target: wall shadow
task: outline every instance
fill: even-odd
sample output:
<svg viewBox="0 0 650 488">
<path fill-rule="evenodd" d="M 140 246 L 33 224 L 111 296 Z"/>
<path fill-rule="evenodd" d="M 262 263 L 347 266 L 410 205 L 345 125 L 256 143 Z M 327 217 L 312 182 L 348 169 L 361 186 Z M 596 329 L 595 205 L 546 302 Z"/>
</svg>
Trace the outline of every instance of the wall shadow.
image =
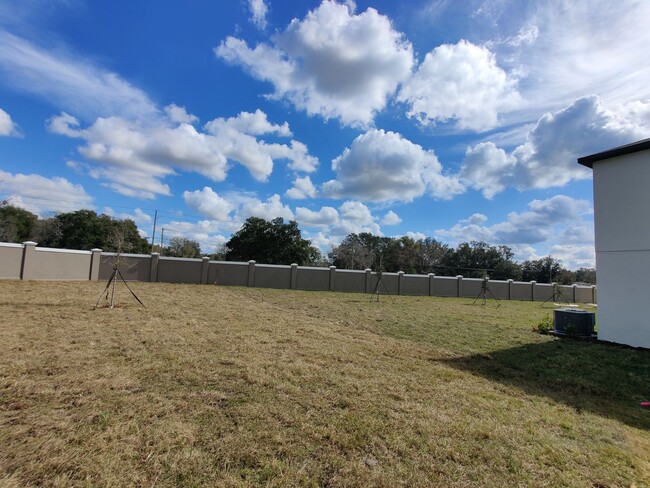
<svg viewBox="0 0 650 488">
<path fill-rule="evenodd" d="M 530 394 L 545 396 L 579 410 L 589 411 L 602 416 L 616 419 L 634 427 L 650 430 L 650 409 L 640 407 L 639 402 L 650 399 L 650 351 L 630 348 L 609 344 L 584 342 L 567 338 L 557 339 L 474 355 L 439 361 L 455 368 L 521 389 Z"/>
</svg>

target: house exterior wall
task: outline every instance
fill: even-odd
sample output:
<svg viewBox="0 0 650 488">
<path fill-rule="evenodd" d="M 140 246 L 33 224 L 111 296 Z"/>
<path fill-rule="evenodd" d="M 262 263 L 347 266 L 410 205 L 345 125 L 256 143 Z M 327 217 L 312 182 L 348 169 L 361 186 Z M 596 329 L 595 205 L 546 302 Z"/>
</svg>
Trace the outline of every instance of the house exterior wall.
<svg viewBox="0 0 650 488">
<path fill-rule="evenodd" d="M 648 310 L 648 299 L 650 295 L 650 151 L 647 150 L 594 162 L 593 166 L 596 263 L 598 275 L 598 335 L 599 339 L 640 347 L 650 348 L 650 320 Z"/>
</svg>

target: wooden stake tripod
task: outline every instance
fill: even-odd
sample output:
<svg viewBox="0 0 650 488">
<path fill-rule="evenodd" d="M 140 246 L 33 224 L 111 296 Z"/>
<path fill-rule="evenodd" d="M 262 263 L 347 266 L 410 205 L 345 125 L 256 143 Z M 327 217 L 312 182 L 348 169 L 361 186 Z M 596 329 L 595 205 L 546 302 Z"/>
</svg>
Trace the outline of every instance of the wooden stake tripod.
<svg viewBox="0 0 650 488">
<path fill-rule="evenodd" d="M 100 295 L 98 299 L 94 308 L 97 309 L 100 300 L 102 296 L 106 293 L 106 301 L 108 304 L 108 299 L 109 293 L 108 289 L 112 286 L 110 294 L 110 308 L 114 308 L 114 304 L 115 286 L 118 276 L 126 286 L 136 300 L 145 308 L 146 307 L 129 286 L 123 277 L 117 265 L 113 266 L 113 271 L 107 283 L 105 288 Z"/>
<path fill-rule="evenodd" d="M 553 293 L 550 297 L 545 300 L 540 306 L 541 307 L 545 304 L 550 300 L 552 299 L 554 303 L 558 303 L 563 296 L 563 293 L 558 283 L 553 283 L 552 285 Z M 569 301 L 566 301 L 567 305 L 569 305 Z"/>
<path fill-rule="evenodd" d="M 497 302 L 497 306 L 500 306 L 500 302 L 493 293 L 490 288 L 489 283 L 489 277 L 485 275 L 481 284 L 481 290 L 475 299 L 473 303 L 474 305 L 479 298 L 479 297 L 483 297 L 483 301 L 482 306 L 486 305 L 487 299 L 487 293 L 489 293 L 492 298 Z"/>
<path fill-rule="evenodd" d="M 383 274 L 380 268 L 376 273 L 377 277 L 377 281 L 374 288 L 370 298 L 371 303 L 374 295 L 376 295 L 376 302 L 380 302 L 380 284 L 388 296 L 392 296 L 391 295 L 383 280 Z"/>
</svg>

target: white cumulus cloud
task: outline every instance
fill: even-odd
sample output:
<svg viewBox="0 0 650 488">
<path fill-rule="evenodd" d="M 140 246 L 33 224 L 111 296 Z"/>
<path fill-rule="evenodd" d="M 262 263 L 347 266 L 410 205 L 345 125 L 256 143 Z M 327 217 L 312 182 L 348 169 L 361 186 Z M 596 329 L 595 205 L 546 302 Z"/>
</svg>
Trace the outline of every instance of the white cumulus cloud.
<svg viewBox="0 0 650 488">
<path fill-rule="evenodd" d="M 515 108 L 521 101 L 516 85 L 516 81 L 497 65 L 495 56 L 485 47 L 478 46 L 466 41 L 462 41 L 454 45 L 445 44 L 437 47 L 427 54 L 414 75 L 404 84 L 397 99 L 410 105 L 408 116 L 417 118 L 421 123 L 426 124 L 456 120 L 459 128 L 481 131 L 493 128 L 497 125 L 499 113 Z"/>
<path fill-rule="evenodd" d="M 333 160 L 332 167 L 337 174 L 336 180 L 330 180 L 323 185 L 323 191 L 331 196 L 341 198 L 349 197 L 372 201 L 403 201 L 408 202 L 427 193 L 438 199 L 449 199 L 465 190 L 456 176 L 447 176 L 442 173 L 442 166 L 433 151 L 428 151 L 406 139 L 397 133 L 373 129 L 357 137 L 349 148 L 345 149 L 342 154 Z"/>
<path fill-rule="evenodd" d="M 7 112 L 0 108 L 0 136 L 17 136 L 21 133 L 18 128 L 11 118 L 11 117 Z"/>
<path fill-rule="evenodd" d="M 266 181 L 272 172 L 275 160 L 288 160 L 288 168 L 298 171 L 313 171 L 317 165 L 317 159 L 310 155 L 306 146 L 298 141 L 293 140 L 288 144 L 267 141 L 261 138 L 289 137 L 291 133 L 286 122 L 280 125 L 270 123 L 264 113 L 259 110 L 254 113 L 242 112 L 237 117 L 215 119 L 206 123 L 203 131 L 187 122 L 197 119 L 179 107 L 172 105 L 166 109 L 169 118 L 144 121 L 129 120 L 119 117 L 98 118 L 92 125 L 82 128 L 76 118 L 66 113 L 53 117 L 48 123 L 49 130 L 54 133 L 83 140 L 84 144 L 78 148 L 80 155 L 98 165 L 88 165 L 89 174 L 95 178 L 108 181 L 107 185 L 116 191 L 126 195 L 152 199 L 157 195 L 170 195 L 169 187 L 162 180 L 177 170 L 198 172 L 214 181 L 225 181 L 230 166 L 236 162 L 247 168 L 252 176 L 259 181 Z"/>
<path fill-rule="evenodd" d="M 643 137 L 644 127 L 638 122 L 644 119 L 646 106 L 638 104 L 635 118 L 624 118 L 604 108 L 597 96 L 586 96 L 575 101 L 565 109 L 543 115 L 528 133 L 526 142 L 507 152 L 491 142 L 483 142 L 467 149 L 460 175 L 465 184 L 483 192 L 484 196 L 490 198 L 507 187 L 513 186 L 521 190 L 532 188 L 545 188 L 564 185 L 573 180 L 591 178 L 591 171 L 577 164 L 577 158 L 634 141 Z"/>
<path fill-rule="evenodd" d="M 92 202 L 93 198 L 87 194 L 82 185 L 74 184 L 62 177 L 55 177 L 49 178 L 36 174 L 14 174 L 0 170 L 0 192 L 3 200 L 7 200 L 9 204 L 23 208 L 39 215 L 43 215 L 49 212 L 68 212 L 80 209 L 94 209 Z"/>
<path fill-rule="evenodd" d="M 396 225 L 402 222 L 402 220 L 395 212 L 391 210 L 386 213 L 382 219 L 382 224 L 387 225 Z"/>
<path fill-rule="evenodd" d="M 264 0 L 248 0 L 249 9 L 251 14 L 251 19 L 252 23 L 256 25 L 260 29 L 265 29 L 267 24 L 266 16 L 268 12 L 268 6 Z"/>
<path fill-rule="evenodd" d="M 313 211 L 303 207 L 296 208 L 296 220 L 302 225 L 308 226 L 325 227 L 336 225 L 339 223 L 339 213 L 335 208 L 326 206 L 317 211 Z"/>
<path fill-rule="evenodd" d="M 243 221 L 252 216 L 262 218 L 269 221 L 279 217 L 285 220 L 294 220 L 294 213 L 288 206 L 283 204 L 279 195 L 274 194 L 265 201 L 262 201 L 255 198 L 245 199 L 242 203 L 241 207 L 237 210 L 237 219 Z"/>
<path fill-rule="evenodd" d="M 187 206 L 199 212 L 203 215 L 218 221 L 227 221 L 230 217 L 230 213 L 234 210 L 234 206 L 227 200 L 219 195 L 211 188 L 206 186 L 202 190 L 186 191 L 182 195 Z"/>
<path fill-rule="evenodd" d="M 313 184 L 309 176 L 302 177 L 304 178 L 297 177 L 293 183 L 293 187 L 286 191 L 285 195 L 289 198 L 294 199 L 298 199 L 315 198 L 317 193 L 316 188 Z"/>
<path fill-rule="evenodd" d="M 400 33 L 394 30 L 389 19 L 371 8 L 356 16 L 349 6 L 326 0 L 302 20 L 294 19 L 285 30 L 272 37 L 272 44 L 259 44 L 251 49 L 244 40 L 232 37 L 226 39 L 214 50 L 217 56 L 231 63 L 241 65 L 255 78 L 271 82 L 274 88 L 273 98 L 286 99 L 299 109 L 326 119 L 338 118 L 344 125 L 367 126 L 371 124 L 375 114 L 384 108 L 388 98 L 396 91 L 398 84 L 408 78 L 414 63 L 412 46 Z"/>
<path fill-rule="evenodd" d="M 502 244 L 507 245 L 518 251 L 528 253 L 524 256 L 518 254 L 518 259 L 530 259 L 535 246 L 542 244 L 549 249 L 553 246 L 564 245 L 583 246 L 584 248 L 593 247 L 593 233 L 588 237 L 589 222 L 584 218 L 591 219 L 592 208 L 590 202 L 563 195 L 557 195 L 545 200 L 533 200 L 528 204 L 529 210 L 522 212 L 512 212 L 508 214 L 507 219 L 488 226 L 488 216 L 477 213 L 460 221 L 449 229 L 438 229 L 435 235 L 454 244 L 471 241 L 483 241 L 493 244 Z M 575 228 L 580 228 L 581 232 L 576 232 L 573 239 L 569 238 Z"/>
</svg>

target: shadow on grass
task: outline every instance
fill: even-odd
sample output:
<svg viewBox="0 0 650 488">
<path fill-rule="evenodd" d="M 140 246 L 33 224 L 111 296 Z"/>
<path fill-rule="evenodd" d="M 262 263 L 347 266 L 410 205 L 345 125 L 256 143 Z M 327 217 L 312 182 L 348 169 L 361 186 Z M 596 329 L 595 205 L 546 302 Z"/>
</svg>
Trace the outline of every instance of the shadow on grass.
<svg viewBox="0 0 650 488">
<path fill-rule="evenodd" d="M 583 410 L 621 421 L 631 426 L 643 429 L 650 429 L 650 410 L 639 405 L 641 401 L 650 400 L 650 351 L 629 348 L 608 344 L 583 342 L 570 339 L 554 339 L 548 341 L 452 359 L 442 360 L 444 364 L 499 382 L 519 388 L 530 394 L 545 396 L 579 410 Z"/>
</svg>

